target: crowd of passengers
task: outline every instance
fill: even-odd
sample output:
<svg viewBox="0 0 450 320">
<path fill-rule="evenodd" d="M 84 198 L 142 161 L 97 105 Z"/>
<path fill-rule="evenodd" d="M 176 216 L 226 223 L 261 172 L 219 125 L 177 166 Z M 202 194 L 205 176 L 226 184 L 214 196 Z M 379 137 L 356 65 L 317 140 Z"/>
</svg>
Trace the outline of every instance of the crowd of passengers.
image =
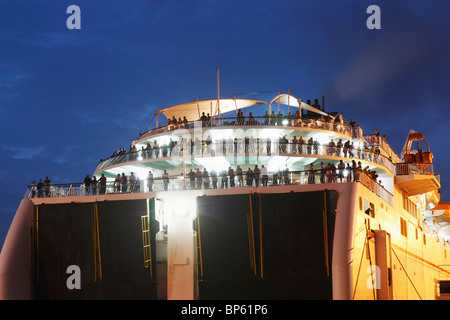
<svg viewBox="0 0 450 320">
<path fill-rule="evenodd" d="M 245 171 L 238 165 L 235 171 L 231 166 L 226 170 L 218 172 L 214 170 L 208 171 L 205 167 L 202 172 L 199 168 L 189 170 L 185 177 L 182 175 L 175 178 L 182 178 L 181 188 L 190 189 L 223 189 L 236 187 L 253 186 L 267 186 L 269 183 L 269 176 L 267 167 L 255 165 L 253 169 L 250 167 Z M 319 168 L 314 168 L 312 163 L 306 172 L 308 184 L 322 183 L 351 182 L 360 181 L 361 172 L 363 172 L 377 183 L 378 174 L 374 171 L 370 170 L 368 166 L 363 169 L 360 162 L 354 160 L 346 165 L 342 160 L 336 165 L 332 163 L 325 164 L 321 162 Z M 141 179 L 137 176 L 132 171 L 128 177 L 125 173 L 118 174 L 112 183 L 113 193 L 141 192 Z M 84 195 L 106 194 L 106 177 L 102 174 L 98 181 L 95 175 L 91 178 L 87 174 L 83 181 Z M 44 184 L 41 179 L 37 186 L 34 181 L 29 187 L 31 191 L 30 197 L 48 197 L 52 196 L 50 192 L 51 183 L 47 176 Z M 287 185 L 292 183 L 288 168 L 272 173 L 271 185 Z M 152 192 L 156 178 L 154 176 L 152 171 L 149 171 L 146 180 L 146 184 L 148 192 Z M 162 181 L 164 190 L 169 190 L 169 186 L 171 179 L 165 169 L 159 180 Z"/>
<path fill-rule="evenodd" d="M 264 125 L 275 125 L 279 126 L 284 125 L 290 125 L 301 126 L 307 123 L 314 127 L 329 128 L 329 124 L 334 124 L 334 123 L 343 125 L 344 121 L 341 115 L 339 115 L 335 118 L 330 116 L 321 116 L 319 119 L 311 121 L 311 119 L 305 122 L 303 119 L 299 109 L 294 115 L 289 112 L 285 116 L 280 110 L 276 115 L 274 110 L 269 115 L 269 111 L 266 111 L 262 117 L 255 117 L 251 111 L 246 118 L 243 111 L 238 109 L 236 119 L 234 124 L 241 125 L 257 125 L 261 123 L 256 118 L 262 118 Z M 185 115 L 182 120 L 180 116 L 177 121 L 176 116 L 173 116 L 167 120 L 167 127 L 172 128 L 186 128 L 190 125 Z M 212 118 L 209 113 L 202 112 L 202 114 L 197 121 L 201 121 L 203 126 L 210 126 Z M 353 119 L 348 125 L 352 128 L 357 126 Z"/>
<path fill-rule="evenodd" d="M 217 150 L 213 146 L 210 135 L 206 140 L 200 141 L 197 136 L 195 140 L 182 138 L 180 142 L 175 141 L 171 138 L 168 144 L 159 145 L 157 141 L 149 142 L 139 150 L 134 145 L 130 145 L 128 153 L 125 148 L 121 148 L 113 153 L 112 157 L 122 156 L 129 154 L 134 161 L 140 154 L 144 159 L 183 155 L 185 148 L 190 154 L 213 153 Z M 247 137 L 243 139 L 232 138 L 222 139 L 223 153 L 254 152 L 257 150 L 261 153 L 265 152 L 269 155 L 272 151 L 272 143 L 271 139 Z M 284 136 L 279 138 L 278 145 L 278 152 L 284 153 L 315 154 L 319 154 L 319 147 L 321 146 L 318 141 L 311 138 L 306 141 L 301 137 L 294 136 L 290 141 Z M 267 110 L 263 117 L 265 125 L 282 125 L 284 120 L 286 120 L 293 125 L 302 125 L 302 118 L 299 110 L 293 115 L 289 112 L 286 116 L 279 111 L 276 115 L 274 110 L 270 115 Z M 354 144 L 348 140 L 344 144 L 341 139 L 335 143 L 332 139 L 327 146 L 327 155 L 342 156 L 352 158 L 354 157 Z M 320 119 L 307 123 L 311 127 L 322 128 L 324 123 L 332 123 L 344 124 L 343 117 L 340 114 L 336 119 L 330 116 L 324 117 L 322 115 Z M 247 125 L 259 124 L 251 112 L 246 118 L 242 110 L 238 110 L 236 120 L 239 125 L 249 124 Z M 369 159 L 370 153 L 379 154 L 379 149 L 365 145 L 363 149 L 357 149 L 359 159 Z M 168 119 L 168 126 L 172 127 L 185 127 L 190 125 L 186 117 L 176 119 L 174 115 L 172 119 Z M 201 117 L 198 120 L 205 126 L 209 125 L 211 118 L 210 114 L 203 112 Z M 356 124 L 352 118 L 349 124 L 350 128 L 356 128 Z M 290 152 L 286 149 L 288 145 L 291 145 Z"/>
<path fill-rule="evenodd" d="M 137 160 L 139 156 L 146 159 L 175 156 L 179 156 L 183 154 L 185 149 L 190 154 L 195 155 L 208 154 L 212 155 L 221 151 L 225 154 L 249 153 L 253 153 L 257 152 L 261 154 L 266 153 L 269 155 L 273 152 L 272 148 L 275 147 L 279 153 L 306 154 L 317 155 L 322 154 L 324 155 L 375 161 L 380 154 L 380 149 L 375 146 L 370 147 L 366 144 L 362 150 L 359 146 L 355 148 L 353 141 L 347 140 L 345 142 L 341 139 L 334 141 L 334 138 L 327 144 L 323 145 L 319 144 L 318 140 L 312 138 L 306 139 L 294 136 L 290 141 L 286 136 L 278 138 L 278 145 L 273 145 L 270 138 L 262 138 L 246 137 L 243 139 L 232 138 L 224 139 L 220 142 L 213 143 L 209 135 L 206 140 L 200 141 L 197 136 L 195 139 L 189 139 L 181 138 L 180 142 L 174 141 L 171 137 L 169 143 L 160 146 L 156 140 L 149 142 L 139 150 L 135 145 L 131 145 L 128 152 L 122 147 L 111 156 L 114 157 L 126 155 L 130 156 L 130 161 Z"/>
<path fill-rule="evenodd" d="M 187 175 L 186 179 L 189 179 L 189 189 L 208 189 L 227 188 L 247 186 L 267 186 L 269 182 L 269 177 L 267 169 L 263 164 L 260 169 L 257 164 L 253 169 L 250 167 L 245 171 L 238 165 L 236 171 L 231 167 L 218 173 L 214 169 L 209 173 L 205 167 L 202 172 L 198 167 L 195 171 L 192 168 Z M 333 163 L 326 165 L 321 161 L 319 168 L 314 168 L 312 163 L 306 173 L 308 178 L 307 179 L 308 184 L 315 184 L 318 176 L 320 183 L 353 182 L 360 181 L 361 172 L 363 172 L 375 182 L 377 182 L 378 174 L 374 171 L 370 170 L 368 166 L 363 169 L 360 162 L 356 163 L 354 160 L 346 165 L 341 160 L 337 166 Z M 272 181 L 271 185 L 284 185 L 291 184 L 290 172 L 288 168 L 272 173 Z"/>
<path fill-rule="evenodd" d="M 167 125 L 156 128 L 144 133 L 139 133 L 140 137 L 150 134 L 155 131 L 169 131 L 179 129 L 187 129 L 191 127 L 191 125 L 197 121 L 201 122 L 202 126 L 205 127 L 221 125 L 238 125 L 242 126 L 247 125 L 284 126 L 299 126 L 345 132 L 355 137 L 357 136 L 357 125 L 353 119 L 348 124 L 344 124 L 344 120 L 340 114 L 335 117 L 322 115 L 319 119 L 311 118 L 303 118 L 299 109 L 294 115 L 289 112 L 286 116 L 279 110 L 277 114 L 273 110 L 270 115 L 268 111 L 266 111 L 263 117 L 254 116 L 252 112 L 246 117 L 241 109 L 238 109 L 236 118 L 218 118 L 214 121 L 209 113 L 202 112 L 202 115 L 196 121 L 190 121 L 183 115 L 183 119 L 172 116 L 172 118 L 168 118 Z M 262 118 L 262 122 L 257 120 Z"/>
</svg>

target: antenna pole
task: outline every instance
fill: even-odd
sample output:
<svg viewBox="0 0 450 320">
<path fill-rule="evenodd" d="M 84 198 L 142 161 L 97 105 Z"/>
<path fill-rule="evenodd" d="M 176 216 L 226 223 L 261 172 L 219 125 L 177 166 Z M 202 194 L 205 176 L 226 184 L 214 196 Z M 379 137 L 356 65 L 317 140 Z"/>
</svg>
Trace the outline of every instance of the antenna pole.
<svg viewBox="0 0 450 320">
<path fill-rule="evenodd" d="M 290 89 L 288 89 L 288 114 L 290 110 Z"/>
<path fill-rule="evenodd" d="M 158 128 L 158 119 L 159 121 L 158 117 L 160 112 L 160 110 L 156 110 L 155 114 L 156 116 L 156 128 Z"/>
<path fill-rule="evenodd" d="M 218 113 L 218 118 L 220 115 L 220 86 L 219 73 L 219 69 L 216 69 L 217 75 L 217 89 L 218 95 L 217 99 Z"/>
</svg>

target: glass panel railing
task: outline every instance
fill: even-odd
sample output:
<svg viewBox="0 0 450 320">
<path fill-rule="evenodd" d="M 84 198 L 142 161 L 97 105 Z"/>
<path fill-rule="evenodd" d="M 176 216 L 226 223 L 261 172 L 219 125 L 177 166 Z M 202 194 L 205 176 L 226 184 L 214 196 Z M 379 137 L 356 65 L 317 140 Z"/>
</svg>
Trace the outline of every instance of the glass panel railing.
<svg viewBox="0 0 450 320">
<path fill-rule="evenodd" d="M 121 154 L 114 156 L 99 163 L 96 171 L 112 166 L 123 163 L 137 161 L 146 161 L 154 159 L 169 160 L 189 158 L 221 156 L 228 157 L 251 156 L 261 157 L 278 155 L 283 156 L 305 155 L 310 156 L 334 157 L 348 161 L 355 160 L 363 160 L 384 166 L 391 172 L 394 172 L 394 165 L 389 159 L 382 155 L 369 149 L 362 150 L 359 148 L 355 149 L 352 145 L 348 146 L 343 145 L 321 145 L 312 140 L 294 143 L 283 141 L 272 141 L 268 139 L 238 139 L 234 140 L 227 140 L 219 143 L 208 142 L 188 143 L 176 144 L 172 147 L 165 146 L 154 148 L 143 149 L 139 151 Z"/>
<path fill-rule="evenodd" d="M 246 172 L 230 174 L 226 172 L 221 172 L 217 174 L 198 174 L 192 177 L 179 176 L 164 178 L 160 177 L 149 180 L 131 180 L 127 177 L 126 183 L 110 181 L 103 185 L 99 183 L 88 186 L 82 183 L 64 184 L 52 185 L 44 189 L 39 189 L 35 186 L 29 186 L 25 194 L 24 198 L 40 198 L 71 197 L 112 194 L 124 194 L 163 191 L 186 190 L 225 189 L 232 188 L 255 187 L 316 184 L 335 183 L 358 182 L 364 185 L 388 203 L 393 206 L 393 195 L 388 191 L 369 174 L 363 170 L 355 168 L 335 169 L 329 167 L 322 170 L 318 169 L 303 171 L 295 171 L 291 172 L 287 171 L 269 174 L 250 172 Z"/>
<path fill-rule="evenodd" d="M 434 175 L 433 164 L 426 164 L 420 163 L 422 164 L 406 163 L 399 163 L 395 164 L 395 175 L 408 175 L 412 174 L 425 175 Z"/>
<path fill-rule="evenodd" d="M 301 127 L 331 131 L 345 135 L 351 138 L 363 138 L 362 128 L 356 125 L 351 125 L 324 119 L 301 119 L 294 116 L 285 116 L 269 117 L 251 116 L 249 117 L 225 117 L 212 119 L 203 121 L 199 120 L 193 121 L 183 121 L 175 123 L 176 124 L 171 123 L 165 126 L 150 130 L 141 135 L 139 140 L 145 139 L 157 134 L 170 132 L 179 129 L 192 129 L 196 127 L 202 128 L 205 130 L 209 128 L 226 127 L 261 126 L 282 128 Z"/>
</svg>

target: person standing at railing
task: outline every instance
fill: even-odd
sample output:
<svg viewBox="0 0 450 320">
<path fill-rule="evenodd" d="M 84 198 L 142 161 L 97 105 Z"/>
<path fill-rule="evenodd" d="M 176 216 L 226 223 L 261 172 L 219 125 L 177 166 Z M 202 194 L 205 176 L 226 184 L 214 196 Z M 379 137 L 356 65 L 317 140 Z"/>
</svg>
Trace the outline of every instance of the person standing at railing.
<svg viewBox="0 0 450 320">
<path fill-rule="evenodd" d="M 255 167 L 253 171 L 253 177 L 255 181 L 255 186 L 257 187 L 259 186 L 260 172 L 260 168 L 259 170 L 258 165 L 255 165 Z"/>
<path fill-rule="evenodd" d="M 266 111 L 263 117 L 264 119 L 264 123 L 266 126 L 269 125 L 270 121 L 270 114 L 269 116 L 268 111 Z"/>
<path fill-rule="evenodd" d="M 245 117 L 242 110 L 238 110 L 237 121 L 238 121 L 238 125 L 244 125 L 245 121 Z"/>
<path fill-rule="evenodd" d="M 280 126 L 282 125 L 282 122 L 284 118 L 283 113 L 282 115 L 281 111 L 278 111 L 277 118 L 277 125 Z"/>
<path fill-rule="evenodd" d="M 296 154 L 297 152 L 297 148 L 298 140 L 295 135 L 291 141 L 291 153 Z"/>
<path fill-rule="evenodd" d="M 272 143 L 270 138 L 268 137 L 266 140 L 266 147 L 267 155 L 270 155 L 271 151 L 271 143 Z"/>
<path fill-rule="evenodd" d="M 190 183 L 190 188 L 191 190 L 195 189 L 195 178 L 196 174 L 191 168 L 189 174 L 188 172 Z"/>
<path fill-rule="evenodd" d="M 156 141 L 155 139 L 153 146 L 153 154 L 155 158 L 158 158 L 159 154 L 159 146 L 157 142 Z"/>
<path fill-rule="evenodd" d="M 350 146 L 350 142 L 348 139 L 344 144 L 343 148 L 343 152 L 345 159 L 347 156 L 347 154 Z"/>
<path fill-rule="evenodd" d="M 230 187 L 235 187 L 235 172 L 233 168 L 229 167 L 228 172 L 229 179 L 229 183 Z"/>
<path fill-rule="evenodd" d="M 141 183 L 139 176 L 136 176 L 135 186 L 135 190 L 134 192 L 140 193 Z"/>
<path fill-rule="evenodd" d="M 275 171 L 272 176 L 272 184 L 273 186 L 278 185 L 278 173 L 279 172 Z"/>
<path fill-rule="evenodd" d="M 42 198 L 43 196 L 43 191 L 42 191 L 44 187 L 44 185 L 41 178 L 40 180 L 39 178 L 39 181 L 36 188 L 37 189 L 38 197 L 38 198 Z"/>
<path fill-rule="evenodd" d="M 225 169 L 220 172 L 221 180 L 221 185 L 223 189 L 228 188 L 228 184 L 227 171 Z"/>
<path fill-rule="evenodd" d="M 335 143 L 333 139 L 332 138 L 328 145 L 328 150 L 327 154 L 330 156 L 334 156 L 333 155 L 335 151 Z"/>
<path fill-rule="evenodd" d="M 267 166 L 266 168 L 263 164 L 261 168 L 261 170 L 260 168 L 262 179 L 262 184 L 263 186 L 267 186 L 268 180 L 268 175 Z"/>
<path fill-rule="evenodd" d="M 320 182 L 323 183 L 325 182 L 326 171 L 327 171 L 326 167 L 323 163 L 322 161 L 320 164 Z"/>
<path fill-rule="evenodd" d="M 230 135 L 226 141 L 226 145 L 227 155 L 230 156 L 234 154 L 234 140 Z"/>
<path fill-rule="evenodd" d="M 95 195 L 97 194 L 97 184 L 98 182 L 95 175 L 94 175 L 91 182 L 92 188 L 92 194 Z"/>
<path fill-rule="evenodd" d="M 163 158 L 168 156 L 168 146 L 165 144 L 164 143 L 161 147 L 162 152 L 162 156 Z"/>
<path fill-rule="evenodd" d="M 238 165 L 236 170 L 236 174 L 238 179 L 238 183 L 241 188 L 244 184 L 243 183 L 243 172 L 242 168 Z"/>
<path fill-rule="evenodd" d="M 352 158 L 354 157 L 353 151 L 354 149 L 354 144 L 352 141 L 349 146 L 348 153 L 349 153 L 349 157 Z"/>
<path fill-rule="evenodd" d="M 315 139 L 313 144 L 314 146 L 314 154 L 318 155 L 319 153 L 319 143 L 317 139 Z"/>
<path fill-rule="evenodd" d="M 122 193 L 123 193 L 127 192 L 128 186 L 128 181 L 127 176 L 123 173 L 122 172 L 121 181 L 122 189 Z"/>
<path fill-rule="evenodd" d="M 90 189 L 91 180 L 89 176 L 90 175 L 86 175 L 85 179 L 84 177 L 85 194 L 85 195 L 89 195 Z"/>
<path fill-rule="evenodd" d="M 217 189 L 217 180 L 218 182 L 217 172 L 213 169 L 212 169 L 210 174 L 211 176 L 212 181 L 213 189 Z"/>
<path fill-rule="evenodd" d="M 149 142 L 148 144 L 147 142 L 146 150 L 145 148 L 146 152 L 145 154 L 146 154 L 145 158 L 148 159 L 152 158 L 152 147 Z"/>
<path fill-rule="evenodd" d="M 344 177 L 345 163 L 344 165 L 343 160 L 340 160 L 340 161 L 338 165 L 338 177 L 340 182 L 342 183 L 342 181 Z"/>
<path fill-rule="evenodd" d="M 202 145 L 202 144 L 199 138 L 197 137 L 196 136 L 194 142 L 195 150 L 195 154 L 197 155 L 201 155 Z"/>
<path fill-rule="evenodd" d="M 287 152 L 287 147 L 288 141 L 286 137 L 287 136 L 283 136 L 282 139 L 281 137 L 279 142 L 280 148 L 280 152 L 285 153 Z"/>
<path fill-rule="evenodd" d="M 358 137 L 357 128 L 357 126 L 354 120 L 352 118 L 349 124 L 349 125 L 351 128 L 352 133 L 352 137 L 354 138 Z"/>
<path fill-rule="evenodd" d="M 333 163 L 331 164 L 332 172 L 332 182 L 335 183 L 337 182 L 337 177 L 338 179 L 337 172 L 338 170 L 335 164 Z"/>
<path fill-rule="evenodd" d="M 287 166 L 284 171 L 283 169 L 282 175 L 283 175 L 284 184 L 287 185 L 289 184 L 289 169 Z"/>
<path fill-rule="evenodd" d="M 202 173 L 204 189 L 209 189 L 209 174 L 206 168 L 204 168 L 203 173 Z"/>
<path fill-rule="evenodd" d="M 368 146 L 366 144 L 364 147 L 364 158 L 362 158 L 370 161 L 369 154 L 370 156 L 370 150 Z"/>
<path fill-rule="evenodd" d="M 275 111 L 272 111 L 272 114 L 270 116 L 270 123 L 271 125 L 275 125 L 276 123 L 276 118 Z"/>
<path fill-rule="evenodd" d="M 117 175 L 114 181 L 114 192 L 120 193 L 118 192 L 120 192 L 120 188 L 121 180 L 120 174 L 117 174 Z"/>
<path fill-rule="evenodd" d="M 253 115 L 251 111 L 249 114 L 248 121 L 248 125 L 254 125 L 256 124 L 256 120 L 255 120 Z"/>
<path fill-rule="evenodd" d="M 152 171 L 149 171 L 148 175 L 147 176 L 147 182 L 148 192 L 152 192 L 153 190 L 153 175 Z"/>
<path fill-rule="evenodd" d="M 345 178 L 347 178 L 347 182 L 351 182 L 352 180 L 352 168 L 351 168 L 349 163 L 347 163 L 347 165 L 345 169 L 347 177 Z"/>
<path fill-rule="evenodd" d="M 301 136 L 298 141 L 298 153 L 301 154 L 303 153 L 303 146 L 305 143 L 305 142 Z"/>
<path fill-rule="evenodd" d="M 312 150 L 312 148 L 314 144 L 314 143 L 312 136 L 309 140 L 308 138 L 307 146 L 307 150 L 308 154 L 311 154 Z"/>
<path fill-rule="evenodd" d="M 301 126 L 303 125 L 300 112 L 300 108 L 294 115 L 294 126 Z"/>
<path fill-rule="evenodd" d="M 47 176 L 46 179 L 44 181 L 44 188 L 46 196 L 47 197 L 51 196 L 50 195 L 50 191 L 51 181 Z"/>
<path fill-rule="evenodd" d="M 357 165 L 355 161 L 356 160 L 352 160 L 352 167 L 351 165 L 352 173 L 352 181 L 355 182 L 356 176 Z"/>
<path fill-rule="evenodd" d="M 290 111 L 289 111 L 287 116 L 288 122 L 288 126 L 293 126 L 293 118 L 294 118 Z"/>
<path fill-rule="evenodd" d="M 169 181 L 169 175 L 165 169 L 162 175 L 162 178 L 164 186 L 164 190 L 167 191 L 168 191 Z"/>
<path fill-rule="evenodd" d="M 336 152 L 337 156 L 340 156 L 341 155 L 341 151 L 343 146 L 342 139 L 339 139 L 339 140 L 336 145 Z"/>
<path fill-rule="evenodd" d="M 130 192 L 135 192 L 136 190 L 136 177 L 132 171 L 130 174 L 129 180 L 130 182 Z"/>
<path fill-rule="evenodd" d="M 308 169 L 308 184 L 314 184 L 315 182 L 315 170 L 313 164 L 314 163 L 311 163 Z"/>
<path fill-rule="evenodd" d="M 106 190 L 106 182 L 107 180 L 103 173 L 99 180 L 100 184 L 100 194 L 105 194 Z"/>
<path fill-rule="evenodd" d="M 31 198 L 34 198 L 36 193 L 36 184 L 34 180 L 30 186 L 29 186 L 31 194 Z"/>
<path fill-rule="evenodd" d="M 197 182 L 197 185 L 196 189 L 201 189 L 202 183 L 202 179 L 203 177 L 202 172 L 200 172 L 199 168 L 195 169 L 197 170 L 195 174 Z"/>
<path fill-rule="evenodd" d="M 202 112 L 202 115 L 199 120 L 203 123 L 202 124 L 203 127 L 207 125 L 206 124 L 208 120 L 207 115 L 206 117 L 205 112 Z"/>
<path fill-rule="evenodd" d="M 327 166 L 326 173 L 327 178 L 327 182 L 332 183 L 333 181 L 333 170 L 331 165 L 330 162 Z"/>
<path fill-rule="evenodd" d="M 362 167 L 361 162 L 358 161 L 358 164 L 354 173 L 355 173 L 354 180 L 355 181 L 357 182 L 360 181 L 361 171 L 362 173 Z"/>
<path fill-rule="evenodd" d="M 212 139 L 210 135 L 208 135 L 205 141 L 206 150 L 206 154 L 210 156 L 212 156 L 212 152 L 211 154 L 212 148 Z"/>
<path fill-rule="evenodd" d="M 250 167 L 249 167 L 246 173 L 246 178 L 247 186 L 252 186 L 253 176 L 253 172 Z"/>
</svg>

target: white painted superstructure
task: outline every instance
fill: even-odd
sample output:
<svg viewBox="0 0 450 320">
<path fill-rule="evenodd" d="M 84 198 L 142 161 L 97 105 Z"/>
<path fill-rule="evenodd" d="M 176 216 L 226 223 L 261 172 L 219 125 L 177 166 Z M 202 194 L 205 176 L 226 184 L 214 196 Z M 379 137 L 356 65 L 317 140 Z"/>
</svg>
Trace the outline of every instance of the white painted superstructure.
<svg viewBox="0 0 450 320">
<path fill-rule="evenodd" d="M 100 161 L 94 173 L 96 179 L 106 177 L 106 184 L 95 189 L 81 185 L 55 185 L 39 194 L 30 187 L 17 213 L 0 256 L 0 299 L 30 298 L 30 289 L 24 284 L 14 290 L 12 284 L 19 276 L 15 270 L 25 270 L 29 253 L 11 254 L 30 237 L 24 231 L 33 213 L 33 205 L 90 202 L 118 201 L 134 199 L 155 199 L 155 218 L 159 223 L 159 232 L 156 236 L 157 258 L 161 263 L 158 268 L 167 268 L 166 273 L 159 283 L 164 282 L 167 290 L 163 295 L 168 299 L 181 300 L 199 299 L 198 286 L 202 271 L 201 233 L 198 212 L 198 200 L 204 197 L 250 195 L 256 195 L 325 192 L 335 194 L 334 230 L 328 230 L 325 212 L 323 234 L 333 234 L 332 242 L 325 239 L 325 251 L 331 250 L 331 258 L 325 257 L 326 269 L 332 282 L 331 298 L 339 300 L 368 299 L 444 299 L 446 294 L 444 287 L 450 279 L 449 212 L 448 204 L 439 203 L 440 176 L 434 174 L 431 150 L 413 150 L 412 145 L 420 140 L 426 141 L 420 133 L 411 132 L 401 155 L 397 155 L 384 138 L 377 133 L 365 135 L 360 127 L 353 123 L 347 123 L 339 113 L 326 113 L 317 100 L 313 106 L 288 93 L 278 95 L 268 102 L 260 100 L 236 99 L 200 100 L 156 111 L 168 118 L 178 120 L 144 133 L 133 141 L 129 151 L 120 150 L 108 159 Z M 262 246 L 258 273 L 254 261 L 255 275 L 264 280 Z M 251 175 L 251 186 L 247 180 L 249 167 L 254 172 L 256 167 L 265 169 L 256 177 Z M 252 116 L 245 110 L 267 110 L 269 116 Z M 276 115 L 283 108 L 293 115 Z M 236 172 L 239 167 L 243 169 L 242 182 Z M 195 173 L 198 168 L 200 173 L 191 180 L 191 169 Z M 123 182 L 115 178 L 127 177 L 125 188 Z M 149 186 L 148 176 L 151 171 L 153 178 Z M 335 165 L 322 170 L 322 165 Z M 263 241 L 261 225 L 259 239 Z M 324 199 L 325 207 L 330 200 Z M 300 136 L 304 142 L 299 144 Z"/>
</svg>

